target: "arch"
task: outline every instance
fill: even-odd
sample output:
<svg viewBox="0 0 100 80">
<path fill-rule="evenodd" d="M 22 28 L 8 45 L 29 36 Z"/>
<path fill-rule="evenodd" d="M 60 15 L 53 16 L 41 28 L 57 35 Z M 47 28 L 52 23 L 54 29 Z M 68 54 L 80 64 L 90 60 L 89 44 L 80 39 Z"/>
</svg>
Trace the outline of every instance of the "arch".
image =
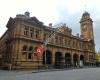
<svg viewBox="0 0 100 80">
<path fill-rule="evenodd" d="M 73 66 L 75 66 L 75 68 L 78 64 L 78 56 L 79 55 L 75 54 L 73 56 Z"/>
<path fill-rule="evenodd" d="M 42 59 L 42 63 L 45 64 L 51 64 L 52 62 L 52 55 L 51 51 L 47 50 L 46 49 L 46 53 L 44 50 L 42 57 L 44 57 Z"/>
<path fill-rule="evenodd" d="M 66 53 L 65 56 L 65 66 L 67 67 L 71 66 L 71 57 L 70 53 Z"/>
<path fill-rule="evenodd" d="M 80 60 L 84 61 L 84 56 L 82 55 L 80 55 Z"/>
<path fill-rule="evenodd" d="M 61 68 L 62 64 L 62 58 L 63 60 L 62 55 L 62 53 L 60 52 L 56 52 L 55 55 L 55 67 L 57 68 Z"/>
<path fill-rule="evenodd" d="M 82 55 L 80 55 L 80 60 L 79 65 L 81 68 L 84 64 L 84 56 Z"/>
</svg>

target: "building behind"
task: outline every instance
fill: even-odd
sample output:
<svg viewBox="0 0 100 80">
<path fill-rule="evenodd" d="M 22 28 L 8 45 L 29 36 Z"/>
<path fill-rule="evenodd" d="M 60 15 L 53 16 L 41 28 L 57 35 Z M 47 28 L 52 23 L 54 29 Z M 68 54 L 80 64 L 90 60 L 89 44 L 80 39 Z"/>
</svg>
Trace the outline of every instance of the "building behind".
<svg viewBox="0 0 100 80">
<path fill-rule="evenodd" d="M 100 52 L 98 52 L 95 57 L 96 61 L 96 66 L 100 66 Z"/>
<path fill-rule="evenodd" d="M 68 28 L 65 24 L 60 26 L 58 27 L 60 28 L 53 28 L 51 23 L 49 26 L 46 26 L 35 17 L 30 17 L 30 13 L 29 12 L 25 12 L 25 14 L 19 14 L 14 18 L 10 18 L 7 24 L 7 30 L 4 34 L 0 39 L 0 66 L 3 68 L 22 69 L 30 69 L 43 68 L 46 66 L 58 68 L 61 68 L 71 66 L 75 66 L 80 65 L 80 61 L 81 62 L 85 65 L 94 65 L 95 63 L 95 47 L 93 29 L 93 22 L 91 18 L 90 19 L 90 15 L 88 12 L 84 12 L 80 21 L 80 23 L 81 35 L 78 34 L 77 36 L 72 35 L 72 29 Z M 41 52 L 42 53 L 37 53 L 36 50 L 38 47 L 42 47 L 43 48 Z M 43 43 L 47 40 L 49 41 L 47 45 L 44 47 Z M 50 37 L 52 38 L 49 38 Z"/>
</svg>

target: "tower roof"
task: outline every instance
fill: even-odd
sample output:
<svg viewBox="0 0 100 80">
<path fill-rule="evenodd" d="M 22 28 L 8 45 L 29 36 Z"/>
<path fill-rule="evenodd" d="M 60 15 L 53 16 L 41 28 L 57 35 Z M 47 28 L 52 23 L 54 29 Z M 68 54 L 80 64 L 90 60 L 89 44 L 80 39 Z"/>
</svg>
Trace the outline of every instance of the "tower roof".
<svg viewBox="0 0 100 80">
<path fill-rule="evenodd" d="M 86 10 L 83 14 L 83 16 L 89 16 L 90 15 Z"/>
</svg>

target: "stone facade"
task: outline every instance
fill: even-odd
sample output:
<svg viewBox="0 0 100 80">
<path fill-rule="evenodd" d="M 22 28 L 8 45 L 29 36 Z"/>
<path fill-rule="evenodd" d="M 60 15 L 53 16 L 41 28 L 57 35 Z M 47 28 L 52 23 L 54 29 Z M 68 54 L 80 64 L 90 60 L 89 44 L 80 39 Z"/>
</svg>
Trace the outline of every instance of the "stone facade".
<svg viewBox="0 0 100 80">
<path fill-rule="evenodd" d="M 26 11 L 25 15 L 19 14 L 14 18 L 10 18 L 8 22 L 6 27 L 8 28 L 6 32 L 4 34 L 0 39 L 0 64 L 1 62 L 0 66 L 3 68 L 16 69 L 29 69 L 44 68 L 45 66 L 59 68 L 71 66 L 75 66 L 80 65 L 80 61 L 85 65 L 91 65 L 95 63 L 95 47 L 93 29 L 93 22 L 91 18 L 90 19 L 90 15 L 88 12 L 84 12 L 80 21 L 81 35 L 77 34 L 77 36 L 72 35 L 72 29 L 68 28 L 65 24 L 63 25 L 58 25 L 58 27 L 56 26 L 58 28 L 53 28 L 51 23 L 49 26 L 46 26 L 35 17 L 30 17 L 30 13 Z M 44 50 L 39 55 L 36 51 L 36 47 L 39 47 L 42 46 Z M 46 46 L 44 46 L 44 43 L 47 39 L 48 41 L 48 42 Z"/>
</svg>

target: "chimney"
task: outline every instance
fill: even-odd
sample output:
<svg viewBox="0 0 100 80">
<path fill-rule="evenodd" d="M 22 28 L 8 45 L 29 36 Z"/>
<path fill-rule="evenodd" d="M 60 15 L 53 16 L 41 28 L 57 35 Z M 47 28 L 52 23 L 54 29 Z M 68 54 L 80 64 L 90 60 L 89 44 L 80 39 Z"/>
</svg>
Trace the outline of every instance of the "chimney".
<svg viewBox="0 0 100 80">
<path fill-rule="evenodd" d="M 30 17 L 30 13 L 27 11 L 26 13 L 25 11 L 25 16 L 28 17 Z"/>
<path fill-rule="evenodd" d="M 53 28 L 52 27 L 52 23 L 49 23 L 49 27 Z"/>
<path fill-rule="evenodd" d="M 79 33 L 77 33 L 77 37 L 79 37 Z"/>
<path fill-rule="evenodd" d="M 80 35 L 80 38 L 83 39 L 84 39 L 83 35 Z"/>
</svg>

